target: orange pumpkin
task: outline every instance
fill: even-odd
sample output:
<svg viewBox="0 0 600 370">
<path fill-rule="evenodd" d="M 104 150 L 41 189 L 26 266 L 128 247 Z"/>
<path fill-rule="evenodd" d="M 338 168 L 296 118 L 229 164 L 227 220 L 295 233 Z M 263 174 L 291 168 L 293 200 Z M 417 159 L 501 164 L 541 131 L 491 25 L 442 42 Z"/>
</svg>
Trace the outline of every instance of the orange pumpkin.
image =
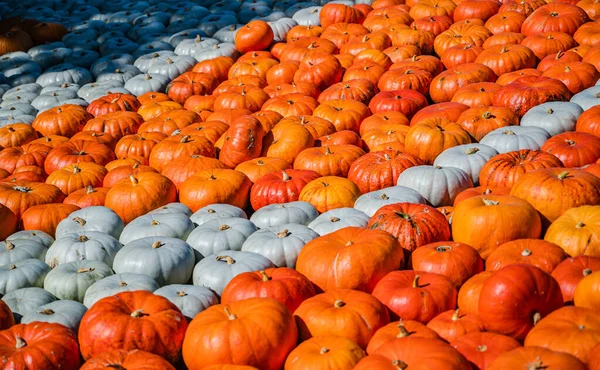
<svg viewBox="0 0 600 370">
<path fill-rule="evenodd" d="M 563 167 L 562 162 L 553 155 L 547 153 L 540 150 L 536 150 L 522 149 L 524 150 L 515 151 L 499 154 L 493 157 L 482 167 L 480 172 L 479 181 L 482 186 L 491 187 L 511 188 L 519 179 L 524 174 L 543 168 Z"/>
<path fill-rule="evenodd" d="M 183 344 L 183 356 L 185 364 L 189 370 L 196 370 L 208 368 L 211 364 L 224 364 L 251 365 L 266 370 L 273 370 L 282 368 L 286 358 L 296 345 L 298 338 L 298 332 L 293 317 L 284 305 L 272 298 L 252 298 L 242 301 L 212 306 L 197 315 L 191 322 L 187 330 Z M 207 341 L 207 336 L 213 339 Z M 230 338 L 237 338 L 233 342 Z"/>
<path fill-rule="evenodd" d="M 580 256 L 568 258 L 564 260 L 556 267 L 552 273 L 552 277 L 554 277 L 560 285 L 564 300 L 565 303 L 572 302 L 576 287 L 583 278 L 593 273 L 592 272 L 600 270 L 600 257 L 593 257 L 581 255 Z"/>
<path fill-rule="evenodd" d="M 366 348 L 368 343 L 377 330 L 390 322 L 386 307 L 372 295 L 359 291 L 348 289 L 334 289 L 305 300 L 294 313 L 298 325 L 300 340 L 304 341 L 312 337 L 324 335 L 336 335 L 353 341 L 362 348 Z"/>
<path fill-rule="evenodd" d="M 58 135 L 69 137 L 71 137 L 78 132 L 81 131 L 84 126 L 92 117 L 82 106 L 66 104 L 55 108 L 48 109 L 37 116 L 31 126 L 43 136 Z"/>
<path fill-rule="evenodd" d="M 404 254 L 398 243 L 390 234 L 383 231 L 366 229 L 355 227 L 347 227 L 325 235 L 311 241 L 304 246 L 299 255 L 296 265 L 297 270 L 312 281 L 316 286 L 325 291 L 336 289 L 352 289 L 371 292 L 380 279 L 390 272 L 402 267 L 404 260 Z"/>
<path fill-rule="evenodd" d="M 520 347 L 500 355 L 487 366 L 486 370 L 521 369 L 547 367 L 560 369 L 579 370 L 585 370 L 586 366 L 575 357 L 566 353 L 558 352 L 543 348 L 537 347 Z"/>
<path fill-rule="evenodd" d="M 500 245 L 497 249 L 492 252 L 486 261 L 486 270 L 496 271 L 510 264 L 529 264 L 537 267 L 550 274 L 568 255 L 557 245 L 546 241 L 531 239 L 518 239 Z"/>
<path fill-rule="evenodd" d="M 443 312 L 432 319 L 426 326 L 435 331 L 440 337 L 449 342 L 452 342 L 465 335 L 471 333 L 484 332 L 484 323 L 477 315 L 461 313 L 459 309 Z"/>
<path fill-rule="evenodd" d="M 600 225 L 598 215 L 599 206 L 580 206 L 568 209 L 550 225 L 544 237 L 545 240 L 557 244 L 573 257 L 584 255 L 600 257 Z"/>
<path fill-rule="evenodd" d="M 306 149 L 299 153 L 294 162 L 294 168 L 302 170 L 312 170 L 324 176 L 334 176 L 347 177 L 351 164 L 357 159 L 365 154 L 363 150 L 353 145 L 332 145 L 332 146 L 312 148 Z"/>
<path fill-rule="evenodd" d="M 262 157 L 254 159 L 241 163 L 234 169 L 243 173 L 254 183 L 263 176 L 267 174 L 280 171 L 291 168 L 290 164 L 286 161 L 280 158 L 273 158 Z"/>
<path fill-rule="evenodd" d="M 399 338 L 412 337 L 419 337 L 435 339 L 440 339 L 439 335 L 433 330 L 418 321 L 412 320 L 405 320 L 401 319 L 398 321 L 390 322 L 389 324 L 379 329 L 370 340 L 366 350 L 368 354 L 371 354 L 384 344 L 389 341 Z"/>
<path fill-rule="evenodd" d="M 266 22 L 259 20 L 254 20 L 245 25 L 236 32 L 235 41 L 236 49 L 243 53 L 251 51 L 257 51 L 266 49 L 273 42 L 274 34 L 272 29 Z"/>
<path fill-rule="evenodd" d="M 321 213 L 323 213 L 333 209 L 347 207 L 353 207 L 356 200 L 361 194 L 360 189 L 351 181 L 342 177 L 332 176 L 325 176 L 313 180 L 304 186 L 299 196 L 299 200 L 309 202 Z"/>
<path fill-rule="evenodd" d="M 124 223 L 128 223 L 137 217 L 166 204 L 176 201 L 177 196 L 177 192 L 174 184 L 167 178 L 157 173 L 149 172 L 143 172 L 136 176 L 130 175 L 129 178 L 121 180 L 114 185 L 106 195 L 105 206 L 113 210 L 122 219 Z"/>
<path fill-rule="evenodd" d="M 64 199 L 63 203 L 67 204 L 71 204 L 81 208 L 92 206 L 104 206 L 106 198 L 106 195 L 111 188 L 105 187 L 95 187 L 89 186 L 85 188 L 80 189 L 72 193 Z"/>
<path fill-rule="evenodd" d="M 333 335 L 324 335 L 311 338 L 301 344 L 292 351 L 286 360 L 285 365 L 285 369 L 290 370 L 299 370 L 308 368 L 315 369 L 328 369 L 332 368 L 349 369 L 353 368 L 365 355 L 364 350 L 354 342 L 345 338 Z"/>
<path fill-rule="evenodd" d="M 490 271 L 485 271 L 470 277 L 460 288 L 458 295 L 458 306 L 462 312 L 479 315 L 479 298 L 483 283 L 494 273 Z"/>
<path fill-rule="evenodd" d="M 445 150 L 458 145 L 467 144 L 471 142 L 471 140 L 468 132 L 464 130 L 461 126 L 455 123 L 439 120 L 436 122 L 420 123 L 412 126 L 406 135 L 405 146 L 407 152 L 416 156 L 423 160 L 427 164 L 432 164 L 437 156 Z"/>
<path fill-rule="evenodd" d="M 545 223 L 547 224 L 554 221 L 569 209 L 583 205 L 596 204 L 600 201 L 600 178 L 581 170 L 573 170 L 558 168 L 547 168 L 524 174 L 516 181 L 511 190 L 511 195 L 521 198 L 531 204 L 542 216 Z M 562 199 L 562 202 L 554 202 L 550 199 Z"/>
<path fill-rule="evenodd" d="M 4 226 L 0 231 L 0 239 L 6 240 L 6 238 L 18 230 L 18 220 L 16 216 L 12 210 L 0 203 L 0 223 Z M 4 315 L 3 312 L 0 316 L 0 330 L 6 329 L 5 325 L 2 324 Z M 3 308 L 0 304 L 0 311 Z M 10 316 L 12 317 L 12 313 Z"/>
<path fill-rule="evenodd" d="M 82 163 L 68 165 L 54 172 L 48 176 L 46 183 L 51 184 L 59 188 L 64 194 L 68 195 L 75 191 L 88 186 L 100 186 L 102 183 L 104 178 L 108 172 L 104 166 L 94 163 L 87 163 Z"/>
<path fill-rule="evenodd" d="M 54 237 L 56 228 L 59 222 L 66 218 L 71 213 L 80 209 L 78 206 L 70 204 L 56 203 L 48 203 L 30 207 L 24 212 L 23 212 L 21 221 L 25 230 L 41 230 Z"/>
<path fill-rule="evenodd" d="M 242 208 L 246 207 L 252 183 L 246 175 L 238 171 L 227 169 L 220 169 L 216 168 L 204 170 L 197 172 L 182 183 L 179 189 L 179 200 L 184 204 L 191 208 L 194 212 L 203 207 L 210 204 L 221 203 L 230 204 Z"/>
<path fill-rule="evenodd" d="M 554 351 L 567 353 L 576 357 L 584 363 L 588 363 L 590 352 L 595 345 L 600 342 L 600 321 L 595 315 L 594 307 L 588 308 L 567 306 L 559 309 L 551 313 L 543 319 L 530 331 L 525 340 L 525 346 L 530 346 L 546 348 Z M 575 346 L 571 345 L 569 341 L 564 341 L 563 338 L 570 338 L 579 344 Z M 593 274 L 581 280 L 583 282 L 590 278 Z M 591 291 L 586 291 L 584 295 L 591 293 Z M 576 292 L 576 303 L 578 297 Z"/>
<path fill-rule="evenodd" d="M 528 202 L 514 196 L 506 195 L 488 195 L 469 198 L 459 203 L 455 208 L 452 223 L 452 236 L 454 241 L 465 243 L 473 247 L 478 251 L 482 258 L 486 259 L 499 245 L 512 240 L 523 238 L 539 238 L 542 230 L 542 224 L 539 214 Z M 469 230 L 479 230 L 475 234 Z"/>
<path fill-rule="evenodd" d="M 135 96 L 129 94 L 115 93 L 106 95 L 93 101 L 87 106 L 86 111 L 95 117 L 101 116 L 115 112 L 122 111 L 135 112 L 140 108 L 141 104 Z"/>
<path fill-rule="evenodd" d="M 7 182 L 0 182 L 0 203 L 11 210 L 20 221 L 23 213 L 29 208 L 37 205 L 60 202 L 64 199 L 65 195 L 55 186 L 48 184 L 16 179 L 18 180 Z"/>
<path fill-rule="evenodd" d="M 411 254 L 411 264 L 414 270 L 436 273 L 443 275 L 450 279 L 455 286 L 459 287 L 471 277 L 483 271 L 483 261 L 475 249 L 465 244 L 454 242 L 438 242 L 425 245 L 418 248 Z"/>
<path fill-rule="evenodd" d="M 225 164 L 231 168 L 233 168 L 243 162 L 259 157 L 262 150 L 262 142 L 265 132 L 259 120 L 251 116 L 242 116 L 233 122 L 224 135 L 224 142 L 221 148 L 219 159 Z"/>
</svg>

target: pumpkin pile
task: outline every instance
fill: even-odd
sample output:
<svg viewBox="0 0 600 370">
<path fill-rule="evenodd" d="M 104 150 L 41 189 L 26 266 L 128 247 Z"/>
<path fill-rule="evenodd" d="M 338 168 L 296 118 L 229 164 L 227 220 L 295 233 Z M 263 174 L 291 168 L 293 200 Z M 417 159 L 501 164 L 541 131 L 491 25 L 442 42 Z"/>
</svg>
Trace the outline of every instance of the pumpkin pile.
<svg viewBox="0 0 600 370">
<path fill-rule="evenodd" d="M 55 370 L 134 369 L 303 369 L 374 370 L 423 368 L 440 370 L 579 369 L 600 370 L 600 7 L 599 1 L 489 0 L 315 0 L 311 2 L 260 0 L 123 1 L 119 0 L 25 0 L 0 5 L 0 363 L 7 369 Z"/>
</svg>

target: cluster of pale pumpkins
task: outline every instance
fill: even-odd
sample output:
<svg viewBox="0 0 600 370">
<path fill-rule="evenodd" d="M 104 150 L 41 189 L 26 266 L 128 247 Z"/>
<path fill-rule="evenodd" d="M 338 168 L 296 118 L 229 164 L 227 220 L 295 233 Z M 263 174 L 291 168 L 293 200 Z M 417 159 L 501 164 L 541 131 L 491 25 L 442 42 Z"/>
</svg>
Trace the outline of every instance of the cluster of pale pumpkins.
<svg viewBox="0 0 600 370">
<path fill-rule="evenodd" d="M 240 56 L 234 45 L 235 32 L 252 18 L 268 21 L 274 32 L 275 41 L 283 41 L 291 28 L 297 25 L 319 24 L 319 10 L 327 1 L 306 2 L 262 0 L 229 1 L 225 0 L 214 2 L 204 0 L 186 1 L 108 1 L 88 0 L 46 1 L 42 4 L 37 0 L 18 2 L 25 5 L 14 9 L 14 4 L 0 3 L 0 15 L 36 19 L 40 21 L 61 23 L 70 30 L 61 41 L 35 46 L 25 52 L 12 52 L 0 56 L 0 127 L 17 122 L 31 123 L 36 115 L 48 109 L 65 104 L 87 105 L 94 100 L 111 93 L 126 93 L 138 96 L 151 91 L 163 91 L 169 82 L 199 62 L 221 56 Z M 355 2 L 343 0 L 351 6 Z"/>
<path fill-rule="evenodd" d="M 0 243 L 0 296 L 22 323 L 37 321 L 58 322 L 76 331 L 80 320 L 87 309 L 100 299 L 125 291 L 146 290 L 165 297 L 175 304 L 187 318 L 192 318 L 208 307 L 218 303 L 218 297 L 232 278 L 240 273 L 261 270 L 276 266 L 294 268 L 300 251 L 306 243 L 315 238 L 349 226 L 365 227 L 370 217 L 360 209 L 348 208 L 337 209 L 321 214 L 309 203 L 297 201 L 283 205 L 275 204 L 261 208 L 249 218 L 242 209 L 230 205 L 216 204 L 203 207 L 193 214 L 187 206 L 179 203 L 169 204 L 137 218 L 125 226 L 117 214 L 108 208 L 99 206 L 87 207 L 72 213 L 57 225 L 55 239 L 42 231 L 19 231 Z M 358 207 L 371 214 L 381 200 L 365 198 Z"/>
</svg>

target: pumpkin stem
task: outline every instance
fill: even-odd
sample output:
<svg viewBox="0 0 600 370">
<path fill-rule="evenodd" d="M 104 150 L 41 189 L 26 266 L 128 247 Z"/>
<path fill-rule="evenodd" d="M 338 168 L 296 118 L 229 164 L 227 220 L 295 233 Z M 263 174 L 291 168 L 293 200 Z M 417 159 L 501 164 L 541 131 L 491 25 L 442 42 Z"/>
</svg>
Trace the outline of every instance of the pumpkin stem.
<svg viewBox="0 0 600 370">
<path fill-rule="evenodd" d="M 589 268 L 587 268 L 583 270 L 583 276 L 585 277 L 591 274 L 592 274 L 593 271 Z"/>
<path fill-rule="evenodd" d="M 420 275 L 416 274 L 414 278 L 412 287 L 414 288 L 418 288 L 419 287 L 419 283 Z"/>
<path fill-rule="evenodd" d="M 86 242 L 90 239 L 85 235 L 81 235 L 78 237 L 78 241 L 81 242 Z"/>
<path fill-rule="evenodd" d="M 392 365 L 397 367 L 398 369 L 403 370 L 408 368 L 408 364 L 407 364 L 401 360 L 395 359 L 397 360 L 393 360 Z"/>
<path fill-rule="evenodd" d="M 509 130 L 505 130 L 507 131 L 503 131 L 502 134 L 505 135 L 516 135 L 513 131 Z"/>
<path fill-rule="evenodd" d="M 534 312 L 533 317 L 533 324 L 536 325 L 537 325 L 537 324 L 542 318 L 540 313 L 538 312 Z"/>
<path fill-rule="evenodd" d="M 398 326 L 399 332 L 396 336 L 398 338 L 402 338 L 407 337 L 411 335 L 411 333 L 407 330 L 402 321 L 401 320 Z"/>
<path fill-rule="evenodd" d="M 165 244 L 160 241 L 156 241 L 151 245 L 152 249 L 157 249 L 163 246 L 165 246 L 163 245 Z"/>
<path fill-rule="evenodd" d="M 276 234 L 277 238 L 284 238 L 290 235 L 291 234 L 288 229 L 286 229 L 277 233 Z"/>
<path fill-rule="evenodd" d="M 180 143 L 186 143 L 190 141 L 189 138 L 190 140 L 190 135 L 185 135 L 185 137 L 184 135 L 180 141 Z"/>
<path fill-rule="evenodd" d="M 345 306 L 347 304 L 342 300 L 339 299 L 334 302 L 334 307 L 339 308 L 341 308 Z"/>
<path fill-rule="evenodd" d="M 88 267 L 90 268 L 79 268 L 77 271 L 78 275 L 80 273 L 85 273 L 92 272 L 96 269 L 94 268 Z"/>
<path fill-rule="evenodd" d="M 151 223 L 152 226 L 155 226 L 160 224 L 161 223 L 157 220 L 153 220 Z"/>
<path fill-rule="evenodd" d="M 187 295 L 187 293 L 183 291 L 179 291 L 175 293 L 180 297 L 188 296 Z"/>
<path fill-rule="evenodd" d="M 134 174 L 130 174 L 129 177 L 130 180 L 132 185 L 134 186 L 138 184 L 138 180 L 132 175 Z"/>
<path fill-rule="evenodd" d="M 460 320 L 459 309 L 456 309 L 453 314 L 452 316 L 452 320 L 455 321 L 456 321 Z"/>
<path fill-rule="evenodd" d="M 224 255 L 225 256 L 218 256 L 216 257 L 216 261 L 220 261 L 225 260 L 228 265 L 230 265 L 236 263 L 236 262 L 232 257 Z"/>
<path fill-rule="evenodd" d="M 325 354 L 329 352 L 329 349 L 328 349 L 324 347 L 322 347 L 320 351 L 321 356 L 322 355 Z"/>
<path fill-rule="evenodd" d="M 15 247 L 15 245 L 9 241 L 7 241 L 5 242 L 6 248 L 6 250 L 13 250 Z"/>
<path fill-rule="evenodd" d="M 143 311 L 143 309 L 140 309 L 136 310 L 131 313 L 131 317 L 135 318 L 139 318 L 144 316 L 148 316 L 148 314 L 145 314 Z"/>
<path fill-rule="evenodd" d="M 213 209 L 207 209 L 207 213 L 212 214 L 216 213 L 217 212 Z"/>
<path fill-rule="evenodd" d="M 381 194 L 380 198 L 383 200 L 387 200 L 390 198 L 384 193 L 382 194 Z"/>
<path fill-rule="evenodd" d="M 86 188 L 86 194 L 91 194 L 95 192 L 97 191 L 92 187 L 94 186 L 88 185 Z"/>
<path fill-rule="evenodd" d="M 532 255 L 532 251 L 526 248 L 526 249 L 523 250 L 521 254 L 522 256 L 527 257 Z"/>
<path fill-rule="evenodd" d="M 13 185 L 13 190 L 20 191 L 18 192 L 26 193 L 30 191 L 31 189 L 25 186 L 21 186 L 15 185 L 14 187 Z"/>
<path fill-rule="evenodd" d="M 580 222 L 577 223 L 575 227 L 578 228 L 582 228 L 586 226 L 585 223 L 584 223 L 580 221 Z"/>
<path fill-rule="evenodd" d="M 264 282 L 267 282 L 272 279 L 266 274 L 267 273 L 263 270 L 260 270 L 259 272 L 262 278 L 263 283 Z"/>
<path fill-rule="evenodd" d="M 224 224 L 219 227 L 219 231 L 223 231 L 227 230 L 231 228 L 229 225 Z"/>
<path fill-rule="evenodd" d="M 332 154 L 331 149 L 330 151 L 330 147 L 326 147 L 325 154 L 326 155 L 328 155 Z"/>
<path fill-rule="evenodd" d="M 439 246 L 435 248 L 436 253 L 437 252 L 445 252 L 453 250 L 451 246 Z"/>
<path fill-rule="evenodd" d="M 291 178 L 286 172 L 287 171 L 282 171 L 282 181 L 286 182 L 292 179 Z"/>
<path fill-rule="evenodd" d="M 83 218 L 79 217 L 74 217 L 73 220 L 74 221 L 80 225 L 80 226 L 84 226 L 86 223 L 86 222 Z"/>
<path fill-rule="evenodd" d="M 558 176 L 558 179 L 561 180 L 563 180 L 568 177 L 569 173 L 569 171 L 565 171 L 561 172 Z"/>
<path fill-rule="evenodd" d="M 480 149 L 476 147 L 471 147 L 473 148 L 469 148 L 465 153 L 467 155 L 471 155 L 477 153 Z"/>
<path fill-rule="evenodd" d="M 38 312 L 38 314 L 47 315 L 52 315 L 56 313 L 51 309 L 49 308 L 44 308 L 44 309 Z"/>
<path fill-rule="evenodd" d="M 14 264 L 11 264 L 9 268 L 11 269 L 9 270 L 13 270 L 17 268 L 18 267 Z"/>
<path fill-rule="evenodd" d="M 340 218 L 336 217 L 331 217 L 329 218 L 330 222 L 339 222 L 340 220 Z"/>
<path fill-rule="evenodd" d="M 124 287 L 128 285 L 126 282 L 122 281 L 118 284 L 123 287 Z"/>
<path fill-rule="evenodd" d="M 528 365 L 527 370 L 542 370 L 546 368 L 543 364 L 543 363 L 540 357 L 538 356 L 534 362 Z"/>
<path fill-rule="evenodd" d="M 485 345 L 481 345 L 477 346 L 476 350 L 479 352 L 483 352 L 487 351 L 487 346 Z"/>
<path fill-rule="evenodd" d="M 224 310 L 225 312 L 228 316 L 229 320 L 233 320 L 237 319 L 237 316 L 234 314 L 233 314 L 230 312 L 228 307 L 225 307 Z"/>
<path fill-rule="evenodd" d="M 27 342 L 19 335 L 17 335 L 15 339 L 16 344 L 15 345 L 15 349 L 20 349 L 27 346 Z"/>
<path fill-rule="evenodd" d="M 554 112 L 554 110 L 550 108 L 547 110 L 548 115 L 549 114 L 553 114 Z"/>
<path fill-rule="evenodd" d="M 499 205 L 499 201 L 495 201 L 484 198 L 482 200 L 486 206 Z"/>
</svg>

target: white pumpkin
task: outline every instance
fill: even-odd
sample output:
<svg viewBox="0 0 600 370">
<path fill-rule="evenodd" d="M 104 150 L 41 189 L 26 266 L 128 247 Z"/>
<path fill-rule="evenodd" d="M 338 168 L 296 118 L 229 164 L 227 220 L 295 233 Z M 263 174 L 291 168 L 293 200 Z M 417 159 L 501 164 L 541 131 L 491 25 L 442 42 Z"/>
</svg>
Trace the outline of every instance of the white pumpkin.
<svg viewBox="0 0 600 370">
<path fill-rule="evenodd" d="M 0 294 L 3 295 L 15 290 L 28 287 L 43 287 L 44 279 L 51 268 L 46 264 L 38 259 L 26 259 L 9 264 L 0 266 Z"/>
<path fill-rule="evenodd" d="M 494 148 L 481 144 L 474 143 L 461 145 L 444 150 L 435 160 L 433 164 L 435 166 L 447 166 L 459 168 L 461 169 L 471 176 L 472 181 L 475 185 L 479 183 L 479 173 L 488 160 L 499 153 Z"/>
<path fill-rule="evenodd" d="M 299 25 L 306 26 L 321 26 L 319 15 L 320 17 L 320 12 L 322 8 L 321 6 L 312 6 L 296 11 L 292 17 L 292 19 L 296 21 Z"/>
<path fill-rule="evenodd" d="M 71 64 L 63 63 L 50 68 L 36 79 L 36 83 L 43 87 L 55 83 L 73 83 L 83 85 L 93 81 L 91 73 L 87 70 L 81 67 L 77 67 Z"/>
<path fill-rule="evenodd" d="M 222 251 L 217 254 L 208 256 L 199 262 L 195 267 L 193 273 L 193 284 L 199 286 L 203 286 L 210 289 L 220 296 L 228 283 L 236 276 L 244 272 L 250 272 L 264 269 L 274 267 L 271 261 L 263 256 L 256 253 L 241 251 Z"/>
<path fill-rule="evenodd" d="M 47 248 L 51 246 L 54 242 L 54 238 L 45 232 L 40 230 L 23 230 L 12 234 L 7 238 L 7 241 L 11 241 L 19 239 L 32 240 L 40 243 Z"/>
<path fill-rule="evenodd" d="M 194 318 L 199 313 L 210 307 L 219 303 L 218 297 L 209 289 L 205 287 L 199 286 L 179 284 L 172 284 L 160 288 L 154 292 L 154 294 L 165 297 L 172 303 L 177 306 L 184 316 L 190 320 Z"/>
<path fill-rule="evenodd" d="M 66 218 L 61 221 L 57 226 L 55 235 L 57 239 L 65 235 L 80 232 L 97 232 L 106 233 L 118 239 L 124 227 L 123 221 L 120 218 L 113 210 L 103 206 L 91 206 L 76 211 L 72 213 Z"/>
<path fill-rule="evenodd" d="M 83 260 L 93 260 L 102 261 L 112 267 L 114 258 L 118 251 L 122 248 L 122 244 L 111 235 L 99 232 L 90 231 L 88 232 L 78 232 L 64 235 L 60 238 L 56 240 L 48 250 L 45 257 L 46 263 L 52 267 L 65 263 Z"/>
<path fill-rule="evenodd" d="M 84 68 L 89 69 L 94 62 L 100 58 L 100 54 L 98 52 L 91 50 L 80 49 L 71 52 L 65 59 L 65 62 L 72 64 L 76 66 Z"/>
<path fill-rule="evenodd" d="M 582 91 L 574 95 L 570 100 L 570 102 L 578 104 L 585 111 L 592 107 L 600 104 L 600 85 L 596 85 Z"/>
<path fill-rule="evenodd" d="M 162 214 L 181 213 L 189 217 L 193 214 L 190 208 L 182 203 L 174 202 L 160 207 L 147 213 L 150 214 Z"/>
<path fill-rule="evenodd" d="M 183 56 L 193 56 L 197 52 L 204 50 L 220 43 L 218 39 L 212 38 L 204 38 L 199 35 L 192 39 L 187 39 L 180 42 L 176 47 L 174 52 L 178 55 Z"/>
<path fill-rule="evenodd" d="M 240 208 L 232 205 L 226 204 L 212 204 L 201 208 L 196 211 L 190 218 L 196 225 L 200 225 L 211 220 L 221 218 L 242 218 L 247 219 L 246 213 Z"/>
<path fill-rule="evenodd" d="M 254 252 L 268 258 L 276 267 L 284 267 L 295 268 L 297 258 L 304 245 L 313 239 L 319 236 L 316 232 L 304 225 L 298 224 L 282 224 L 284 225 L 273 226 L 259 230 L 249 236 L 242 246 L 242 251 Z"/>
<path fill-rule="evenodd" d="M 125 65 L 115 68 L 108 68 L 102 71 L 97 75 L 96 82 L 102 82 L 112 80 L 116 81 L 124 85 L 128 80 L 141 73 L 138 68 L 132 65 Z"/>
<path fill-rule="evenodd" d="M 83 99 L 89 102 L 93 101 L 99 94 L 108 90 L 123 87 L 125 84 L 117 80 L 104 80 L 106 81 L 90 83 L 83 86 L 78 90 L 78 96 Z"/>
<path fill-rule="evenodd" d="M 39 307 L 57 300 L 52 294 L 39 287 L 29 287 L 15 290 L 3 296 L 2 299 L 8 306 L 13 313 L 13 314 L 18 323 L 22 316 L 34 311 Z"/>
<path fill-rule="evenodd" d="M 132 55 L 125 53 L 113 53 L 100 58 L 94 62 L 90 68 L 90 72 L 95 76 L 97 76 L 103 71 L 110 69 L 118 68 L 123 66 L 130 65 L 134 63 L 135 59 Z"/>
<path fill-rule="evenodd" d="M 77 93 L 69 90 L 64 90 L 60 91 L 54 91 L 42 94 L 36 97 L 30 104 L 39 111 L 44 111 L 56 105 L 66 104 L 65 101 L 77 98 Z"/>
<path fill-rule="evenodd" d="M 175 53 L 178 55 L 184 55 L 177 53 L 176 49 L 180 44 L 186 40 L 194 40 L 198 36 L 202 37 L 205 33 L 195 28 L 198 22 L 194 18 L 194 24 L 195 22 L 194 28 L 185 29 L 181 31 L 177 32 L 173 34 L 169 37 L 168 42 L 175 48 Z"/>
<path fill-rule="evenodd" d="M 86 292 L 83 303 L 87 307 L 89 308 L 100 299 L 126 291 L 130 291 L 143 290 L 153 292 L 159 288 L 158 283 L 148 275 L 135 273 L 126 273 L 122 274 L 117 274 L 106 277 L 96 282 L 90 286 Z"/>
<path fill-rule="evenodd" d="M 242 246 L 248 237 L 258 230 L 255 224 L 249 220 L 237 217 L 223 218 L 213 219 L 203 223 L 197 227 L 191 232 L 186 241 L 194 250 L 196 257 L 196 262 L 199 262 L 205 256 L 212 255 L 224 250 L 241 250 Z"/>
<path fill-rule="evenodd" d="M 221 43 L 235 43 L 235 36 L 237 32 L 244 24 L 232 24 L 227 26 L 220 29 L 211 36 L 216 39 Z"/>
<path fill-rule="evenodd" d="M 378 190 L 363 194 L 355 201 L 354 208 L 364 213 L 371 218 L 376 213 L 378 209 L 386 205 L 404 202 L 422 204 L 426 204 L 427 200 L 417 191 L 409 187 L 396 185 L 394 186 Z"/>
<path fill-rule="evenodd" d="M 398 179 L 398 185 L 405 186 L 417 191 L 434 207 L 448 206 L 452 205 L 456 196 L 464 190 L 474 187 L 474 185 L 469 174 L 459 168 L 423 165 L 409 168 L 402 172 Z"/>
<path fill-rule="evenodd" d="M 83 302 L 85 293 L 90 286 L 97 281 L 114 274 L 111 268 L 106 264 L 100 261 L 90 260 L 83 260 L 81 261 L 75 261 L 58 265 L 47 274 L 45 279 L 43 287 L 59 299 L 71 300 Z"/>
<path fill-rule="evenodd" d="M 569 131 L 575 131 L 576 122 L 583 110 L 578 104 L 571 102 L 547 102 L 532 108 L 521 118 L 520 125 L 524 127 L 539 127 L 546 130 L 552 136 Z"/>
<path fill-rule="evenodd" d="M 59 300 L 41 306 L 34 310 L 30 311 L 22 317 L 21 322 L 23 324 L 34 322 L 42 322 L 62 324 L 77 333 L 80 322 L 87 309 L 82 303 L 70 300 Z"/>
<path fill-rule="evenodd" d="M 357 209 L 344 207 L 330 210 L 320 215 L 307 226 L 320 235 L 325 235 L 346 227 L 366 227 L 370 218 L 367 214 Z"/>
<path fill-rule="evenodd" d="M 168 56 L 164 58 L 160 58 L 149 66 L 145 72 L 151 75 L 155 74 L 159 74 L 167 77 L 172 80 L 181 74 L 191 70 L 197 62 L 193 57 L 184 55 L 175 55 L 173 56 Z"/>
<path fill-rule="evenodd" d="M 264 228 L 274 226 L 293 223 L 298 224 L 307 225 L 318 217 L 319 213 L 313 205 L 307 202 L 301 201 L 296 201 L 294 202 L 272 204 L 261 208 L 254 213 L 250 219 L 254 224 L 260 228 Z"/>
<path fill-rule="evenodd" d="M 230 57 L 236 59 L 240 54 L 233 43 L 220 43 L 207 48 L 196 51 L 192 56 L 199 62 L 206 60 L 210 60 L 219 57 L 223 56 Z"/>
<path fill-rule="evenodd" d="M 0 111 L 0 116 L 6 116 L 27 115 L 36 116 L 38 111 L 31 104 L 27 103 L 11 103 L 4 106 Z"/>
<path fill-rule="evenodd" d="M 132 93 L 133 95 L 138 96 L 142 95 L 148 92 L 164 92 L 166 87 L 170 81 L 170 78 L 166 76 L 158 74 L 140 74 L 130 79 L 125 83 L 124 87 Z"/>
<path fill-rule="evenodd" d="M 148 214 L 140 216 L 136 218 L 126 225 L 121 234 L 119 240 L 122 244 L 126 244 L 134 240 L 152 236 L 161 237 L 170 237 L 185 240 L 194 228 L 193 222 L 184 213 L 158 214 Z"/>
<path fill-rule="evenodd" d="M 27 239 L 13 239 L 0 242 L 0 266 L 7 265 L 20 261 L 28 259 L 38 259 L 43 261 L 47 251 L 47 247 L 35 240 Z"/>
<path fill-rule="evenodd" d="M 146 73 L 150 67 L 154 64 L 159 63 L 161 64 L 165 62 L 166 58 L 171 58 L 177 55 L 172 51 L 155 51 L 157 52 L 152 52 L 141 56 L 136 59 L 133 64 L 143 73 Z"/>
<path fill-rule="evenodd" d="M 287 33 L 294 27 L 299 24 L 293 19 L 285 17 L 287 18 L 282 18 L 272 22 L 267 22 L 272 29 L 274 34 L 274 42 L 286 42 Z"/>
<path fill-rule="evenodd" d="M 124 273 L 138 273 L 145 274 L 153 278 L 162 286 L 169 284 L 183 284 L 188 282 L 191 276 L 194 267 L 195 259 L 192 248 L 184 241 L 176 238 L 164 237 L 147 237 L 132 241 L 124 246 L 115 256 L 113 266 L 114 271 L 119 274 Z"/>
<path fill-rule="evenodd" d="M 550 138 L 550 134 L 545 130 L 539 127 L 510 126 L 512 127 L 507 127 L 499 128 L 490 132 L 481 139 L 480 143 L 491 147 L 495 149 L 500 153 L 505 153 L 525 149 L 536 150 L 540 149 L 545 142 Z"/>
</svg>

